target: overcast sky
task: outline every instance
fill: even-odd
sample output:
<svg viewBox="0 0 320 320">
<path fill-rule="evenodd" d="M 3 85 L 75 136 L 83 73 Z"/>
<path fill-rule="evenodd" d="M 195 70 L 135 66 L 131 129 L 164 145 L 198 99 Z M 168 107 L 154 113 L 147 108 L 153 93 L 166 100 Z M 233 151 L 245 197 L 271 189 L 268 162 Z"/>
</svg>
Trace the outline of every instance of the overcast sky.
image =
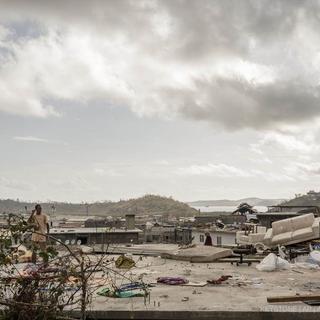
<svg viewBox="0 0 320 320">
<path fill-rule="evenodd" d="M 0 3 L 0 198 L 18 198 L 28 200 L 90 201 L 123 199 L 153 193 L 188 200 L 229 198 L 234 199 L 251 196 L 282 198 L 312 189 L 319 190 L 320 166 L 320 99 L 320 1 L 258 1 L 171 0 L 151 1 L 146 0 L 66 1 L 23 1 L 7 0 Z"/>
</svg>

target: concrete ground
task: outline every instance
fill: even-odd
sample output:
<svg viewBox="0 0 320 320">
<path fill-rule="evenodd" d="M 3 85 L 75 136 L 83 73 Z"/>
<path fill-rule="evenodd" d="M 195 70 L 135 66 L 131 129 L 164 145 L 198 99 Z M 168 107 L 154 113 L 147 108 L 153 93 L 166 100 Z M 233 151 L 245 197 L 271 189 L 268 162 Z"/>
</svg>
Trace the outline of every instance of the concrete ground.
<svg viewBox="0 0 320 320">
<path fill-rule="evenodd" d="M 208 280 L 218 278 L 223 275 L 231 275 L 232 278 L 220 285 L 207 285 L 203 287 L 181 286 L 174 286 L 158 284 L 151 288 L 150 298 L 145 301 L 143 297 L 129 298 L 111 298 L 95 295 L 93 301 L 93 310 L 126 311 L 148 310 L 153 311 L 275 311 L 320 312 L 320 307 L 311 307 L 301 303 L 267 304 L 267 297 L 270 296 L 320 293 L 320 270 L 294 269 L 270 272 L 261 272 L 256 269 L 257 263 L 253 263 L 250 267 L 246 265 L 236 266 L 229 263 L 193 263 L 182 261 L 168 260 L 157 257 L 142 257 L 140 261 L 137 255 L 132 257 L 137 263 L 137 267 L 129 271 L 120 271 L 133 280 L 142 278 L 145 283 L 155 283 L 158 276 L 179 276 L 187 278 L 191 282 L 204 283 Z M 127 283 L 119 275 L 116 283 Z"/>
</svg>

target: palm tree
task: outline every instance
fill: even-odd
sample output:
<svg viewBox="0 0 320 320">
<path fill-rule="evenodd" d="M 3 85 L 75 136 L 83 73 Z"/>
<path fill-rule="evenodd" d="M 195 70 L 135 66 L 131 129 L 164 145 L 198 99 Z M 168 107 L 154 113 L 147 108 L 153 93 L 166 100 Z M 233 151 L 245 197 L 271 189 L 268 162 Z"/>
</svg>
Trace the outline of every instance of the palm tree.
<svg viewBox="0 0 320 320">
<path fill-rule="evenodd" d="M 258 211 L 254 209 L 253 206 L 252 206 L 245 202 L 242 203 L 240 203 L 237 208 L 232 214 L 244 215 L 247 214 L 254 214 Z"/>
</svg>

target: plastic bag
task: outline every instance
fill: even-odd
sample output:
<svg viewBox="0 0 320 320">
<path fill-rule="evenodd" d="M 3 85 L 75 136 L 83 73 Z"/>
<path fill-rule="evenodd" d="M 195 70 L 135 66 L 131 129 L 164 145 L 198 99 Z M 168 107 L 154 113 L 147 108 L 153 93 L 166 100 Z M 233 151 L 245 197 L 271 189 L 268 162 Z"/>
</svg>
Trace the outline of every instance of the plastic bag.
<svg viewBox="0 0 320 320">
<path fill-rule="evenodd" d="M 310 259 L 315 263 L 319 265 L 320 265 L 320 251 L 315 250 L 311 252 L 310 253 Z"/>
<path fill-rule="evenodd" d="M 289 269 L 290 267 L 290 263 L 286 260 L 279 257 L 277 257 L 277 262 L 276 269 L 282 270 Z"/>
<path fill-rule="evenodd" d="M 274 271 L 276 268 L 276 261 L 277 257 L 275 254 L 271 253 L 261 261 L 256 267 L 259 271 Z"/>
<path fill-rule="evenodd" d="M 291 264 L 292 268 L 298 268 L 314 270 L 319 270 L 320 268 L 320 262 L 318 262 L 318 260 L 320 257 L 320 255 L 316 252 L 318 251 L 310 251 L 312 252 L 308 255 L 301 255 L 297 257 L 292 265 Z"/>
<path fill-rule="evenodd" d="M 289 262 L 279 257 L 272 253 L 271 253 L 261 261 L 256 267 L 259 271 L 272 271 L 277 270 L 288 269 L 290 266 Z"/>
</svg>

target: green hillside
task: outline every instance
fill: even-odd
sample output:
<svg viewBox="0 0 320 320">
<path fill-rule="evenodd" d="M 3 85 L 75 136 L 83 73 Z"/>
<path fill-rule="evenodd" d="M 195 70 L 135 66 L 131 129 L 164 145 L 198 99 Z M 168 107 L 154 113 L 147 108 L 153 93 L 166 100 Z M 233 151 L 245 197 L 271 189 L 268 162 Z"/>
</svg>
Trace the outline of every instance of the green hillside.
<svg viewBox="0 0 320 320">
<path fill-rule="evenodd" d="M 320 198 L 314 198 L 307 195 L 302 195 L 290 200 L 283 203 L 282 203 L 283 205 L 300 206 L 320 206 Z"/>
<path fill-rule="evenodd" d="M 153 195 L 146 195 L 135 199 L 123 200 L 116 202 L 98 202 L 87 204 L 64 203 L 60 202 L 45 203 L 41 203 L 44 211 L 48 213 L 52 213 L 52 206 L 54 206 L 57 215 L 86 215 L 88 210 L 90 216 L 94 215 L 103 216 L 122 216 L 128 213 L 133 213 L 137 215 L 145 215 L 149 214 L 153 215 L 157 214 L 162 215 L 185 216 L 194 216 L 198 211 L 186 204 L 170 198 Z M 29 213 L 34 207 L 35 203 L 27 202 L 23 202 L 12 200 L 0 200 L 0 213 L 6 212 L 9 213 L 18 213 L 25 212 L 25 207 L 26 205 Z"/>
</svg>

